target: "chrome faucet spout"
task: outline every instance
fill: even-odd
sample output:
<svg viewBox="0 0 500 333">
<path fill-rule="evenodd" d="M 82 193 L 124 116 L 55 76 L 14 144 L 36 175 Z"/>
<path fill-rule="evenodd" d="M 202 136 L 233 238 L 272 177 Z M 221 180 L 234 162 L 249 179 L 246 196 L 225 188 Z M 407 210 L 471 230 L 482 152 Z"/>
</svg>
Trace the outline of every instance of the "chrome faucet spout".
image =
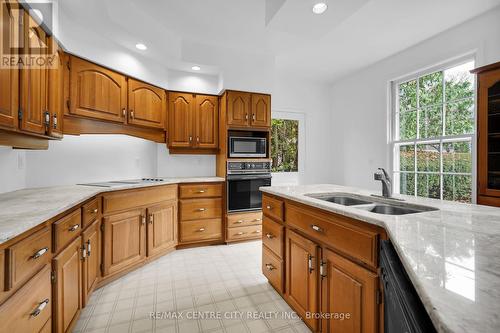
<svg viewBox="0 0 500 333">
<path fill-rule="evenodd" d="M 378 168 L 379 172 L 378 170 L 374 175 L 374 180 L 381 181 L 382 183 L 382 192 L 383 196 L 387 198 L 391 198 L 392 196 L 392 181 L 389 175 L 385 169 L 383 168 Z"/>
</svg>

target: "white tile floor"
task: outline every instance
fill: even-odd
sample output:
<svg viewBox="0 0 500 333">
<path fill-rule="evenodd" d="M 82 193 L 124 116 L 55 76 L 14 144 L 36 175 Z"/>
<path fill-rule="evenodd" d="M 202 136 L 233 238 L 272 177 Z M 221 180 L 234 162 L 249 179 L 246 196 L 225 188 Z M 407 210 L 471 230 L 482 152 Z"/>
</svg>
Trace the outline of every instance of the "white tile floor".
<svg viewBox="0 0 500 333">
<path fill-rule="evenodd" d="M 83 310 L 74 331 L 78 333 L 111 332 L 239 332 L 311 332 L 269 284 L 261 272 L 261 241 L 254 241 L 240 244 L 203 247 L 175 251 L 113 282 L 94 292 L 87 307 Z M 211 319 L 198 317 L 211 315 L 218 317 Z M 152 313 L 157 313 L 156 318 L 152 317 Z"/>
</svg>

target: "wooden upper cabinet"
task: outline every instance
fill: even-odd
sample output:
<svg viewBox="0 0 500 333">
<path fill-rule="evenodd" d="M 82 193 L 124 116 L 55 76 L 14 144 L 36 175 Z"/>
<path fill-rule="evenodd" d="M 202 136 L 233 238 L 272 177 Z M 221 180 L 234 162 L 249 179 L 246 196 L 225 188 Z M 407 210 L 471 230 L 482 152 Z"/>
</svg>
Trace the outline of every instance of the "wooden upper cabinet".
<svg viewBox="0 0 500 333">
<path fill-rule="evenodd" d="M 23 131 L 40 134 L 45 134 L 49 124 L 45 122 L 44 113 L 48 111 L 47 85 L 48 81 L 48 70 L 46 65 L 38 66 L 34 66 L 21 66 L 21 89 L 20 93 L 21 97 L 21 109 L 22 113 L 20 126 Z M 40 54 L 47 55 L 48 43 L 48 38 L 45 32 L 26 11 L 24 12 L 23 27 L 23 36 L 24 40 L 23 49 L 23 55 L 31 57 L 35 57 Z"/>
<path fill-rule="evenodd" d="M 195 118 L 196 148 L 210 148 L 214 149 L 218 147 L 218 96 L 199 95 L 196 95 L 195 102 Z"/>
<path fill-rule="evenodd" d="M 286 291 L 285 296 L 288 302 L 304 320 L 313 331 L 318 331 L 318 320 L 314 318 L 306 318 L 307 312 L 314 313 L 318 312 L 319 302 L 318 277 L 318 261 L 319 246 L 313 242 L 290 230 L 287 230 L 286 237 L 286 276 L 285 280 L 286 286 Z"/>
<path fill-rule="evenodd" d="M 81 307 L 81 261 L 82 257 L 81 238 L 80 236 L 69 245 L 58 255 L 53 260 L 53 268 L 55 272 L 54 303 L 54 332 L 58 333 L 69 332 L 78 318 Z"/>
<path fill-rule="evenodd" d="M 245 127 L 249 125 L 250 113 L 251 94 L 246 92 L 241 92 L 229 91 L 227 97 L 227 124 L 234 126 Z"/>
<path fill-rule="evenodd" d="M 62 124 L 63 124 L 64 102 L 64 53 L 58 44 L 54 37 L 49 37 L 48 41 L 51 49 L 54 50 L 55 60 L 54 67 L 48 70 L 48 110 L 50 119 L 49 134 L 54 137 L 62 137 L 63 133 Z"/>
<path fill-rule="evenodd" d="M 271 99 L 270 95 L 260 94 L 251 94 L 251 126 L 260 127 L 271 127 Z"/>
<path fill-rule="evenodd" d="M 146 255 L 146 236 L 145 232 L 146 216 L 146 212 L 142 209 L 138 209 L 107 217 L 102 220 L 104 224 L 103 259 L 104 276 L 116 273 L 143 261 Z"/>
<path fill-rule="evenodd" d="M 169 249 L 174 248 L 177 244 L 177 200 L 169 203 L 153 207 L 148 209 L 147 244 L 147 255 L 150 256 L 164 252 Z"/>
<path fill-rule="evenodd" d="M 193 103 L 194 105 L 193 95 L 188 93 L 177 93 L 169 92 L 169 100 L 168 143 L 170 148 L 187 148 L 191 146 L 193 141 Z"/>
<path fill-rule="evenodd" d="M 19 72 L 18 68 L 0 68 L 0 127 L 14 128 L 18 128 L 19 88 Z M 2 0 L 0 8 L 2 42 L 4 46 L 9 45 L 14 46 L 18 45 L 18 41 L 20 30 L 19 24 L 21 22 L 19 14 L 20 12 L 13 9 L 10 4 Z"/>
<path fill-rule="evenodd" d="M 329 250 L 323 249 L 323 262 L 326 267 L 326 273 L 322 280 L 322 298 L 321 313 L 341 313 L 350 315 L 350 319 L 340 320 L 322 320 L 322 332 L 369 333 L 378 332 L 378 308 L 376 294 L 378 290 L 378 279 L 376 274 L 352 262 Z"/>
<path fill-rule="evenodd" d="M 164 90 L 142 82 L 132 79 L 128 79 L 128 123 L 130 124 L 155 128 L 165 128 L 166 116 L 167 112 L 166 109 L 167 105 L 166 94 Z"/>
<path fill-rule="evenodd" d="M 73 115 L 82 116 L 96 119 L 120 122 L 124 122 L 126 117 L 127 103 L 127 86 L 126 77 L 120 74 L 79 58 L 71 56 L 70 61 L 70 104 L 69 113 Z"/>
</svg>

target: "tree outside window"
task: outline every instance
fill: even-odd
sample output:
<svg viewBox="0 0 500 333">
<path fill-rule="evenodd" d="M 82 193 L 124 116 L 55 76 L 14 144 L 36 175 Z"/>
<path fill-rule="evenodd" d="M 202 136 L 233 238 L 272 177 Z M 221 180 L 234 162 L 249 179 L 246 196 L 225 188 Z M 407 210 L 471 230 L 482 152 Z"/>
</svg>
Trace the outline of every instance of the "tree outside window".
<svg viewBox="0 0 500 333">
<path fill-rule="evenodd" d="M 298 164 L 299 122 L 298 120 L 284 119 L 272 119 L 271 140 L 272 172 L 298 172 Z"/>
</svg>

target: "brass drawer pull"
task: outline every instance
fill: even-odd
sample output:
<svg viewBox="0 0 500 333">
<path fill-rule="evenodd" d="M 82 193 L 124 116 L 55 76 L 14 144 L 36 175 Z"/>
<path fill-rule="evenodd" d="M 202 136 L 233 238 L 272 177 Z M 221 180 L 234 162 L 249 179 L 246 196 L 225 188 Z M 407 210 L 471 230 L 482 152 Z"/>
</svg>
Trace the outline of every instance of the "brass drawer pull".
<svg viewBox="0 0 500 333">
<path fill-rule="evenodd" d="M 204 232 L 205 230 L 205 228 L 202 228 L 198 229 L 198 232 Z"/>
<path fill-rule="evenodd" d="M 243 235 L 246 233 L 244 232 L 239 232 L 235 235 Z"/>
<path fill-rule="evenodd" d="M 202 212 L 206 211 L 206 208 L 201 208 L 197 209 L 197 211 Z"/>
<path fill-rule="evenodd" d="M 268 270 L 271 271 L 277 268 L 275 267 L 271 264 L 267 264 L 265 265 Z"/>
<path fill-rule="evenodd" d="M 316 231 L 319 232 L 323 232 L 323 229 L 320 227 L 316 225 L 311 225 L 311 228 Z"/>
<path fill-rule="evenodd" d="M 255 230 L 254 233 L 261 233 L 261 231 L 259 230 Z"/>
<path fill-rule="evenodd" d="M 44 247 L 46 248 L 43 248 L 37 251 L 31 258 L 33 259 L 37 259 L 43 255 L 48 252 L 48 247 Z"/>
<path fill-rule="evenodd" d="M 39 304 L 31 314 L 32 317 L 36 317 L 42 312 L 49 302 L 49 299 L 46 299 L 40 303 Z"/>
<path fill-rule="evenodd" d="M 74 225 L 67 230 L 71 232 L 72 232 L 77 230 L 80 226 L 79 224 L 76 224 Z"/>
<path fill-rule="evenodd" d="M 240 224 L 246 221 L 242 220 L 239 220 L 234 223 Z"/>
<path fill-rule="evenodd" d="M 270 233 L 267 233 L 266 236 L 268 239 L 272 239 L 276 237 L 272 234 Z"/>
<path fill-rule="evenodd" d="M 269 210 L 273 209 L 272 208 L 272 206 L 268 205 L 265 207 Z"/>
<path fill-rule="evenodd" d="M 195 192 L 198 194 L 201 194 L 206 192 L 206 191 L 202 189 L 203 190 L 199 190 Z"/>
<path fill-rule="evenodd" d="M 91 242 L 89 239 L 87 242 L 87 256 L 90 257 L 91 255 Z"/>
<path fill-rule="evenodd" d="M 259 218 L 255 219 L 251 222 L 259 222 L 262 220 Z"/>
<path fill-rule="evenodd" d="M 91 213 L 96 214 L 98 213 L 98 209 L 97 208 L 93 210 L 92 209 Z"/>
</svg>

